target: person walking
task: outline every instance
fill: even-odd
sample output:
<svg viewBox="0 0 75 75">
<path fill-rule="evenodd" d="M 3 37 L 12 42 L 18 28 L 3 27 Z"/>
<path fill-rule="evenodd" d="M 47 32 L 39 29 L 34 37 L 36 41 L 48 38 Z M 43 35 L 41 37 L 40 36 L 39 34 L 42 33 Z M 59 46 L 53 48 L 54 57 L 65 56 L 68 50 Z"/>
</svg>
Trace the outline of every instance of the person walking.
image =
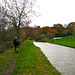
<svg viewBox="0 0 75 75">
<path fill-rule="evenodd" d="M 16 36 L 15 39 L 14 38 L 13 43 L 15 48 L 15 52 L 19 53 L 18 52 L 18 47 L 20 43 L 20 42 Z"/>
</svg>

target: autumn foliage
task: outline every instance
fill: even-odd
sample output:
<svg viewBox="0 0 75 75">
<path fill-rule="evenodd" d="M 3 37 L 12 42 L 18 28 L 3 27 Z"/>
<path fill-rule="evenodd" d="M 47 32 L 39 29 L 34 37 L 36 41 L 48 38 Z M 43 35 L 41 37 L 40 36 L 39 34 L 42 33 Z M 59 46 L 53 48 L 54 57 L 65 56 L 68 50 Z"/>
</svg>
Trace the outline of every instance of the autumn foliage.
<svg viewBox="0 0 75 75">
<path fill-rule="evenodd" d="M 43 41 L 47 39 L 53 39 L 55 37 L 62 37 L 69 36 L 73 34 L 75 34 L 75 22 L 72 22 L 68 24 L 67 27 L 63 27 L 63 25 L 61 24 L 54 24 L 53 27 L 46 26 L 41 28 L 40 26 L 34 27 L 27 26 L 19 29 L 22 31 L 20 33 L 20 40 L 23 41 L 27 39 L 36 40 L 43 40 Z M 12 27 L 13 28 L 9 28 L 8 30 L 1 31 L 0 33 L 0 35 L 1 33 L 0 38 L 2 38 L 0 41 L 5 41 L 3 42 L 8 41 L 12 41 L 17 34 L 16 33 L 15 29 Z M 4 36 L 3 38 L 1 37 Z M 8 32 L 8 36 L 7 34 Z"/>
<path fill-rule="evenodd" d="M 48 26 L 44 27 L 41 27 L 43 28 L 37 27 L 38 28 L 28 27 L 23 28 L 20 30 L 24 33 L 21 34 L 21 38 L 24 40 L 28 38 L 29 36 L 30 38 L 31 39 L 37 39 L 35 40 L 40 39 L 38 40 L 43 39 L 51 38 L 53 35 L 54 37 L 54 35 L 57 31 L 57 30 L 52 28 Z"/>
<path fill-rule="evenodd" d="M 46 26 L 41 28 L 40 27 L 40 26 L 35 27 L 37 28 L 32 27 L 28 27 L 30 26 L 22 28 L 21 31 L 22 31 L 21 38 L 24 40 L 29 38 L 27 37 L 31 37 L 28 39 L 35 40 L 43 40 L 43 41 L 47 39 L 53 39 L 55 37 L 62 37 L 69 36 L 73 34 L 74 30 L 74 28 L 73 30 L 75 24 L 74 22 L 72 28 L 70 23 L 66 28 L 62 26 L 64 25 L 60 24 L 54 24 L 53 27 Z"/>
</svg>

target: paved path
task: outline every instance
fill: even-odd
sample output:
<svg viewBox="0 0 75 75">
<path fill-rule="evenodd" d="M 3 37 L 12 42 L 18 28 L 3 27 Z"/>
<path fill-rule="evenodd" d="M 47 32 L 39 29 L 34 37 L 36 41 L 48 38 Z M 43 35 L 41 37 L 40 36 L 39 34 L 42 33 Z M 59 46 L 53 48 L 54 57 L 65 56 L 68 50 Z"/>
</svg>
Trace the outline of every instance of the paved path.
<svg viewBox="0 0 75 75">
<path fill-rule="evenodd" d="M 62 74 L 63 75 L 75 75 L 75 49 L 73 48 L 71 48 L 67 47 L 54 44 L 48 43 L 37 42 L 33 42 L 36 46 L 40 47 L 42 52 L 43 52 L 48 59 L 53 65 L 54 66 L 55 66 L 57 70 L 59 70 Z"/>
</svg>

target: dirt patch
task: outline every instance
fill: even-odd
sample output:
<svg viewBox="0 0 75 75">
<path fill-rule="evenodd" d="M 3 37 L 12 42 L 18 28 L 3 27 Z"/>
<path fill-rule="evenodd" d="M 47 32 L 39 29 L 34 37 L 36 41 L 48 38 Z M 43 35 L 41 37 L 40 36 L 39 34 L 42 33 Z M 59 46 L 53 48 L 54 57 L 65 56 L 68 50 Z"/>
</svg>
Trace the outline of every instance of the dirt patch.
<svg viewBox="0 0 75 75">
<path fill-rule="evenodd" d="M 16 60 L 16 59 L 11 63 L 13 64 L 10 64 L 9 70 L 8 68 L 4 75 L 11 75 L 11 74 L 13 71 L 15 66 Z"/>
<path fill-rule="evenodd" d="M 13 61 L 12 62 L 9 67 L 6 71 L 6 72 L 3 73 L 3 75 L 11 75 L 11 74 L 14 70 L 15 65 L 16 61 L 16 59 Z M 17 53 L 16 58 L 18 55 Z"/>
</svg>

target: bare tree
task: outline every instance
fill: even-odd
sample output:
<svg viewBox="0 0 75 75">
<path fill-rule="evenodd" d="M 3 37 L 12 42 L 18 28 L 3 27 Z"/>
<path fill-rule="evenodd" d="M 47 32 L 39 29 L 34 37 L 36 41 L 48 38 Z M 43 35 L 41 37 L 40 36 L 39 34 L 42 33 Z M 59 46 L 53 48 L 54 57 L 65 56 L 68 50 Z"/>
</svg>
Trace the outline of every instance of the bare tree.
<svg viewBox="0 0 75 75">
<path fill-rule="evenodd" d="M 20 27 L 25 26 L 23 25 L 27 25 L 31 23 L 32 17 L 35 13 L 34 9 L 33 8 L 33 7 L 35 3 L 35 1 L 33 0 L 2 0 L 1 4 L 1 8 L 5 9 L 3 10 L 5 11 L 1 13 L 4 14 L 9 22 L 10 22 L 10 25 L 8 24 L 10 26 L 14 26 L 15 30 L 16 28 L 18 38 L 20 38 Z"/>
<path fill-rule="evenodd" d="M 2 11 L 3 12 L 4 11 L 0 6 L 0 42 L 4 41 L 5 37 L 5 30 L 7 22 L 5 17 L 1 12 Z"/>
</svg>

